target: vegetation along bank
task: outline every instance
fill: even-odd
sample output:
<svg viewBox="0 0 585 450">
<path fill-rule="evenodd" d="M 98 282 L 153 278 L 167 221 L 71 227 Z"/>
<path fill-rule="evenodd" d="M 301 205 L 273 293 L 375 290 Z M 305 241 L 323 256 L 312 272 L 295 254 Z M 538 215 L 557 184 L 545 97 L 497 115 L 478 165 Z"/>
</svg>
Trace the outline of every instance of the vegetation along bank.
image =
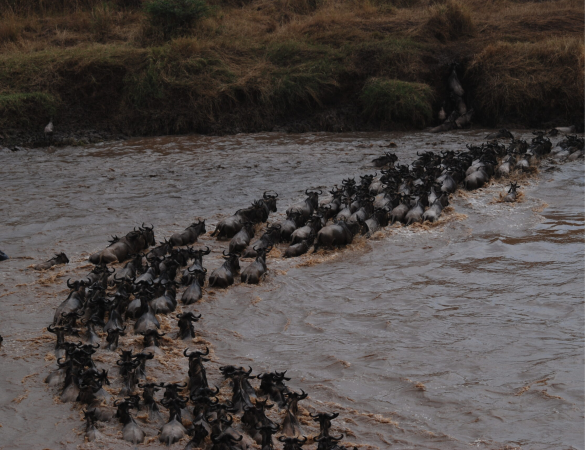
<svg viewBox="0 0 585 450">
<path fill-rule="evenodd" d="M 465 104 L 474 111 L 472 123 L 487 126 L 547 127 L 569 125 L 583 126 L 584 94 L 584 10 L 583 1 L 439 0 L 113 0 L 108 2 L 93 0 L 0 0 L 0 146 L 18 141 L 31 146 L 50 144 L 42 130 L 52 117 L 55 127 L 53 143 L 88 143 L 122 135 L 151 135 L 196 132 L 218 134 L 277 130 L 296 131 L 339 131 L 409 129 L 438 125 L 440 108 L 452 102 L 447 83 L 453 63 L 465 92 Z"/>
</svg>

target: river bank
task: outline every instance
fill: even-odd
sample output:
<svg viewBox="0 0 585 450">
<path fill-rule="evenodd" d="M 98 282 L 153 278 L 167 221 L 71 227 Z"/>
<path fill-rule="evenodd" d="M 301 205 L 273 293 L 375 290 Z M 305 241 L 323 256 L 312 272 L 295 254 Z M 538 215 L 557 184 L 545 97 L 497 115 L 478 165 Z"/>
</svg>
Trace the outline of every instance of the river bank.
<svg viewBox="0 0 585 450">
<path fill-rule="evenodd" d="M 235 4 L 225 1 L 210 2 L 214 11 L 186 35 L 165 40 L 151 36 L 142 10 L 88 0 L 80 7 L 78 2 L 61 2 L 61 9 L 44 9 L 31 0 L 29 9 L 13 10 L 0 1 L 0 133 L 6 146 L 76 145 L 124 136 L 145 136 L 193 133 L 215 135 L 272 131 L 302 132 L 333 131 L 411 130 L 437 125 L 440 106 L 453 107 L 446 87 L 452 63 L 458 63 L 457 72 L 465 92 L 464 101 L 475 113 L 472 121 L 476 126 L 538 128 L 573 125 L 583 126 L 583 3 L 574 1 L 534 2 L 419 1 L 390 3 L 382 1 L 264 2 L 257 0 Z M 41 131 L 52 117 L 56 136 L 49 142 Z"/>
</svg>

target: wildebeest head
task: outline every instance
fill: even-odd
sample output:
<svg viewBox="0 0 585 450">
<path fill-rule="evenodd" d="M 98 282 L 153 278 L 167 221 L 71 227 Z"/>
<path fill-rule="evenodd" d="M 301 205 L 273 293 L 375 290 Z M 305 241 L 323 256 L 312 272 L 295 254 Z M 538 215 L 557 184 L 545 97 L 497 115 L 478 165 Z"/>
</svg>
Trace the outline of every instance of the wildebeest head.
<svg viewBox="0 0 585 450">
<path fill-rule="evenodd" d="M 329 430 L 331 427 L 331 421 L 340 415 L 337 413 L 330 414 L 326 413 L 320 412 L 316 414 L 310 413 L 310 415 L 313 419 L 314 422 L 318 422 L 320 426 L 320 437 L 329 437 Z M 334 440 L 340 440 L 340 438 Z"/>
<path fill-rule="evenodd" d="M 152 346 L 154 346 L 158 347 L 159 345 L 159 339 L 165 335 L 167 333 L 160 333 L 155 329 L 149 329 L 149 330 L 139 333 L 144 337 L 143 342 L 143 344 L 145 348 Z"/>
<path fill-rule="evenodd" d="M 193 323 L 196 322 L 201 318 L 201 313 L 197 316 L 192 312 L 187 312 L 182 314 L 178 314 L 176 317 L 179 319 L 178 324 L 180 330 L 179 335 L 183 340 L 187 337 L 193 337 L 195 334 Z"/>
<path fill-rule="evenodd" d="M 302 440 L 292 437 L 281 436 L 277 439 L 284 444 L 283 446 L 283 450 L 300 450 L 302 446 L 306 443 L 307 439 L 304 435 Z"/>
<path fill-rule="evenodd" d="M 153 246 L 156 245 L 154 232 L 152 223 L 150 227 L 147 226 L 143 223 L 141 227 L 139 227 L 139 229 L 146 242 L 149 246 Z"/>
<path fill-rule="evenodd" d="M 318 198 L 323 192 L 322 190 L 316 191 L 312 191 L 306 190 L 305 193 L 308 197 L 307 196 L 306 202 L 308 202 L 312 207 L 315 211 L 318 207 Z"/>
<path fill-rule="evenodd" d="M 207 346 L 205 352 L 196 351 L 190 352 L 187 347 L 184 351 L 184 356 L 189 358 L 190 362 L 193 359 L 197 359 L 201 361 L 209 361 L 209 359 L 202 357 L 209 355 L 209 349 Z"/>
<path fill-rule="evenodd" d="M 188 227 L 190 228 L 194 228 L 197 230 L 198 234 L 204 234 L 206 231 L 205 220 L 201 221 L 199 218 L 197 223 L 193 223 Z"/>
<path fill-rule="evenodd" d="M 275 192 L 273 190 L 274 194 L 269 193 L 272 191 L 265 191 L 263 195 L 264 202 L 270 212 L 277 212 L 276 202 L 279 195 Z"/>
<path fill-rule="evenodd" d="M 228 253 L 226 254 L 224 249 L 223 256 L 223 257 L 232 270 L 236 272 L 240 270 L 239 255 L 235 253 Z"/>
<path fill-rule="evenodd" d="M 318 444 L 317 450 L 327 450 L 340 447 L 336 445 L 336 443 L 344 438 L 344 434 L 341 434 L 340 437 L 335 438 L 337 437 L 329 436 L 330 435 L 320 437 L 315 439 L 315 441 L 319 443 Z"/>
</svg>

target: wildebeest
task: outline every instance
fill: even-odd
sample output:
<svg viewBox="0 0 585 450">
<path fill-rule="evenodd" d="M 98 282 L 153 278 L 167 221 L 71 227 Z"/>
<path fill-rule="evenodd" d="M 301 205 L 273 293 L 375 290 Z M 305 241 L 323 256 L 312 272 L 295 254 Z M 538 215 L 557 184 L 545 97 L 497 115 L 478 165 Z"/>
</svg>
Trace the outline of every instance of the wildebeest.
<svg viewBox="0 0 585 450">
<path fill-rule="evenodd" d="M 442 211 L 448 204 L 448 198 L 444 193 L 441 197 L 436 199 L 428 210 L 424 212 L 423 216 L 423 220 L 433 222 L 437 221 Z"/>
<path fill-rule="evenodd" d="M 511 132 L 506 129 L 500 129 L 499 131 L 491 133 L 486 136 L 486 139 L 492 140 L 495 139 L 500 139 L 504 138 L 509 139 L 514 139 L 514 137 Z"/>
<path fill-rule="evenodd" d="M 319 412 L 315 414 L 311 413 L 310 414 L 314 422 L 319 422 L 320 429 L 319 438 L 330 436 L 329 431 L 331 427 L 331 421 L 339 416 L 339 413 L 328 414 L 328 413 Z"/>
<path fill-rule="evenodd" d="M 398 159 L 398 158 L 394 153 L 386 152 L 383 156 L 379 157 L 376 158 L 372 161 L 375 167 L 393 166 L 393 165 Z"/>
<path fill-rule="evenodd" d="M 457 74 L 456 69 L 458 65 L 457 63 L 451 63 L 451 72 L 448 79 L 448 87 L 452 93 L 459 97 L 463 97 L 465 92 L 458 78 Z"/>
<path fill-rule="evenodd" d="M 203 366 L 203 362 L 207 362 L 210 360 L 206 358 L 203 358 L 209 354 L 209 350 L 206 346 L 206 351 L 204 352 L 197 351 L 191 352 L 187 349 L 183 351 L 184 356 L 189 358 L 189 368 L 188 372 L 189 380 L 189 390 L 192 396 L 198 389 L 208 388 L 209 387 L 207 379 L 205 367 Z"/>
<path fill-rule="evenodd" d="M 165 256 L 172 251 L 172 244 L 166 239 L 164 239 L 164 241 L 159 243 L 159 245 L 155 247 L 149 252 L 148 251 L 147 258 L 149 260 L 155 258 L 160 258 Z"/>
<path fill-rule="evenodd" d="M 517 198 L 517 190 L 519 187 L 517 183 L 513 182 L 512 182 L 507 194 L 504 198 L 503 202 L 515 202 Z"/>
<path fill-rule="evenodd" d="M 278 440 L 283 443 L 283 450 L 302 450 L 302 446 L 307 442 L 307 438 L 303 436 L 303 440 L 297 438 L 291 437 L 281 436 L 277 438 L 279 439 Z"/>
<path fill-rule="evenodd" d="M 123 328 L 112 328 L 107 331 L 107 336 L 106 338 L 107 344 L 106 348 L 111 351 L 115 351 L 118 347 L 119 336 L 124 336 L 126 327 L 125 325 Z"/>
<path fill-rule="evenodd" d="M 160 342 L 160 338 L 166 335 L 166 333 L 161 333 L 154 329 L 150 329 L 140 333 L 143 337 L 143 347 L 146 348 L 155 347 L 159 347 Z"/>
<path fill-rule="evenodd" d="M 375 208 L 374 212 L 370 218 L 365 221 L 365 225 L 367 228 L 367 236 L 371 236 L 382 228 L 387 226 L 389 222 L 389 212 L 384 208 Z"/>
<path fill-rule="evenodd" d="M 198 270 L 198 276 L 201 287 L 205 282 L 205 276 L 206 270 L 202 264 L 203 260 L 203 256 L 207 255 L 211 253 L 211 249 L 207 245 L 205 250 L 201 249 L 197 250 L 190 249 L 189 252 L 190 258 L 192 258 L 192 262 L 191 266 L 183 271 L 182 276 L 182 280 L 183 284 L 188 284 L 188 280 L 190 279 L 190 274 L 195 273 L 196 270 Z"/>
<path fill-rule="evenodd" d="M 241 253 L 249 244 L 254 235 L 254 224 L 251 222 L 244 222 L 240 230 L 232 239 L 229 244 L 229 253 Z"/>
<path fill-rule="evenodd" d="M 357 222 L 349 224 L 344 221 L 336 221 L 336 222 L 321 229 L 318 233 L 317 238 L 317 242 L 315 245 L 315 251 L 317 251 L 318 247 L 326 247 L 328 248 L 344 246 L 352 243 L 354 237 L 359 231 L 361 224 Z"/>
<path fill-rule="evenodd" d="M 442 192 L 451 193 L 455 192 L 457 188 L 457 183 L 449 173 L 446 173 L 444 177 L 441 180 L 441 190 Z"/>
<path fill-rule="evenodd" d="M 390 213 L 391 223 L 393 224 L 396 222 L 403 222 L 408 211 L 409 211 L 409 207 L 405 199 L 405 196 L 401 195 L 399 198 L 399 203 Z"/>
<path fill-rule="evenodd" d="M 170 244 L 173 246 L 181 246 L 188 245 L 192 244 L 197 241 L 198 237 L 206 232 L 205 221 L 199 220 L 197 223 L 193 223 L 182 232 L 173 234 L 169 240 Z"/>
<path fill-rule="evenodd" d="M 83 300 L 79 292 L 79 285 L 74 284 L 70 284 L 68 279 L 67 284 L 71 289 L 71 290 L 68 296 L 57 308 L 54 315 L 53 324 L 59 324 L 62 319 L 63 315 L 68 313 L 75 312 L 81 309 L 83 305 Z"/>
<path fill-rule="evenodd" d="M 239 258 L 239 254 L 230 253 L 226 254 L 224 250 L 224 263 L 218 268 L 213 271 L 209 278 L 209 287 L 227 288 L 229 286 L 234 283 L 234 276 L 238 274 L 240 269 Z"/>
<path fill-rule="evenodd" d="M 179 332 L 177 337 L 183 340 L 193 339 L 195 336 L 194 327 L 193 323 L 198 321 L 201 317 L 201 313 L 197 316 L 191 312 L 187 312 L 182 314 L 177 315 L 178 320 Z"/>
<path fill-rule="evenodd" d="M 292 206 L 287 209 L 287 215 L 294 211 L 298 211 L 301 215 L 304 221 L 308 220 L 318 207 L 318 196 L 322 194 L 322 190 L 316 191 L 312 191 L 306 190 L 305 193 L 307 197 L 304 201 L 299 203 Z"/>
<path fill-rule="evenodd" d="M 142 269 L 143 254 L 136 254 L 134 255 L 129 255 L 130 260 L 122 267 L 116 269 L 108 278 L 108 283 L 111 287 L 117 282 L 125 280 L 134 280 L 138 271 Z"/>
<path fill-rule="evenodd" d="M 116 415 L 124 426 L 122 430 L 123 439 L 134 444 L 138 444 L 143 442 L 146 434 L 139 427 L 130 413 L 130 409 L 137 408 L 138 406 L 138 401 L 136 400 L 132 401 L 132 397 L 121 402 L 118 400 L 113 404 L 119 408 Z"/>
<path fill-rule="evenodd" d="M 188 269 L 190 275 L 186 281 L 184 278 L 184 283 L 189 285 L 182 295 L 181 300 L 184 305 L 188 305 L 192 304 L 196 302 L 202 298 L 202 290 L 201 275 L 203 276 L 203 280 L 205 280 L 205 274 L 206 270 L 202 271 L 198 269 L 191 271 L 191 269 Z"/>
<path fill-rule="evenodd" d="M 86 421 L 86 433 L 85 435 L 88 441 L 91 442 L 102 438 L 103 434 L 97 429 L 96 425 L 97 419 L 95 411 L 91 410 L 91 411 L 86 410 L 84 413 L 84 417 Z"/>
<path fill-rule="evenodd" d="M 298 418 L 299 411 L 298 410 L 298 402 L 308 397 L 308 395 L 301 389 L 302 395 L 295 392 L 290 392 L 285 395 L 287 399 L 287 407 L 284 419 L 282 425 L 282 435 L 293 437 L 302 435 L 302 430 Z"/>
<path fill-rule="evenodd" d="M 300 243 L 305 240 L 309 242 L 313 242 L 318 232 L 322 227 L 321 217 L 317 216 L 312 216 L 307 222 L 305 226 L 297 229 L 292 233 L 291 238 L 291 244 L 296 244 Z"/>
<path fill-rule="evenodd" d="M 299 243 L 290 246 L 286 249 L 284 254 L 284 258 L 298 257 L 308 252 L 310 245 L 307 240 L 304 240 Z"/>
<path fill-rule="evenodd" d="M 186 407 L 185 402 L 178 398 L 170 399 L 165 398 L 160 402 L 169 409 L 169 421 L 162 427 L 159 438 L 159 441 L 167 445 L 170 445 L 182 439 L 185 435 L 187 431 L 184 427 L 181 420 L 181 408 Z"/>
<path fill-rule="evenodd" d="M 61 252 L 62 253 L 57 254 L 52 258 L 46 262 L 37 264 L 33 266 L 34 271 L 35 270 L 46 270 L 56 265 L 69 263 L 69 260 L 65 253 Z"/>
<path fill-rule="evenodd" d="M 263 200 L 254 201 L 251 207 L 238 210 L 234 215 L 222 220 L 217 224 L 212 236 L 217 236 L 217 239 L 231 239 L 242 227 L 244 222 L 251 222 L 255 224 L 259 223 L 266 222 L 270 212 L 274 212 L 277 210 L 276 205 L 276 201 L 278 194 L 274 195 L 270 195 L 265 192 Z"/>
<path fill-rule="evenodd" d="M 280 231 L 280 225 L 270 225 L 259 239 L 251 245 L 246 248 L 242 255 L 243 258 L 254 258 L 258 256 L 258 251 L 266 248 L 271 247 L 280 242 L 281 238 Z"/>
<path fill-rule="evenodd" d="M 257 254 L 256 260 L 244 269 L 241 274 L 241 281 L 248 284 L 258 284 L 267 271 L 266 260 L 266 256 L 272 248 L 272 246 L 265 248 L 254 248 Z"/>
<path fill-rule="evenodd" d="M 503 158 L 502 162 L 496 169 L 496 175 L 500 177 L 509 176 L 512 170 L 516 163 L 516 158 L 512 155 L 507 155 L 507 156 Z"/>
<path fill-rule="evenodd" d="M 424 208 L 419 199 L 415 201 L 414 207 L 413 205 L 406 214 L 404 219 L 406 226 L 416 222 L 422 222 L 422 217 L 424 212 Z"/>
<path fill-rule="evenodd" d="M 291 379 L 285 376 L 286 372 L 278 372 L 276 371 L 272 373 L 262 373 L 256 376 L 261 380 L 259 391 L 260 395 L 266 395 L 281 408 L 285 407 L 286 401 L 284 395 L 290 390 L 285 386 L 284 381 L 288 381 Z"/>
<path fill-rule="evenodd" d="M 99 252 L 93 254 L 89 257 L 89 261 L 94 264 L 118 262 L 122 262 L 126 260 L 132 255 L 146 249 L 150 246 L 156 245 L 154 237 L 153 227 L 146 227 L 144 225 L 137 230 L 135 229 L 122 238 L 113 237 L 110 246 Z"/>
<path fill-rule="evenodd" d="M 164 290 L 161 295 L 155 298 L 149 302 L 152 309 L 155 314 L 167 314 L 174 311 L 177 307 L 176 294 L 176 283 L 172 281 L 168 281 L 162 286 Z"/>
<path fill-rule="evenodd" d="M 280 223 L 281 235 L 282 242 L 286 242 L 290 241 L 291 236 L 294 231 L 304 223 L 302 214 L 298 211 L 292 210 L 287 215 L 286 219 Z"/>
<path fill-rule="evenodd" d="M 139 315 L 137 313 L 137 319 L 134 325 L 134 330 L 135 334 L 145 332 L 152 329 L 152 330 L 160 328 L 160 324 L 149 302 L 146 298 L 142 297 L 141 299 L 141 305 Z"/>
</svg>

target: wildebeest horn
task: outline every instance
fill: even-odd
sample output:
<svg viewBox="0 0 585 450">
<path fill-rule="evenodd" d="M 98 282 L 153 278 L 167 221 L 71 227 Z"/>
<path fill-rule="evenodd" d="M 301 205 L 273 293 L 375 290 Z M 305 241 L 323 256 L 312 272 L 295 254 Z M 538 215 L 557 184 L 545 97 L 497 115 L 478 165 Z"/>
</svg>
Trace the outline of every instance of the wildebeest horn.
<svg viewBox="0 0 585 450">
<path fill-rule="evenodd" d="M 225 250 L 221 253 L 225 256 L 229 256 L 229 251 L 226 255 L 225 251 L 227 250 Z"/>
<path fill-rule="evenodd" d="M 205 252 L 202 253 L 206 255 L 209 254 L 210 254 L 211 250 L 207 245 L 206 248 Z"/>
</svg>

